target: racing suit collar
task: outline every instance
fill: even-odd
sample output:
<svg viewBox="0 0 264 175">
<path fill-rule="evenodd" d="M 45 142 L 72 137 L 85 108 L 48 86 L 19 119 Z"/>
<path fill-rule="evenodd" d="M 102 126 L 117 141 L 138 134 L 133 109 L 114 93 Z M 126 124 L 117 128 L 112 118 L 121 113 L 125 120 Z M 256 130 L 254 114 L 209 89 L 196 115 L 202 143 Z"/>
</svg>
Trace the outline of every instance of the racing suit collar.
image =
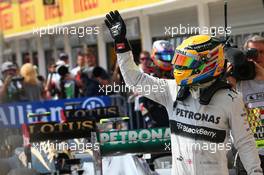
<svg viewBox="0 0 264 175">
<path fill-rule="evenodd" d="M 216 80 L 216 79 L 213 80 L 202 84 L 198 84 L 191 86 L 190 87 L 190 91 L 192 98 L 197 99 L 201 98 L 200 97 L 201 92 L 213 84 Z"/>
</svg>

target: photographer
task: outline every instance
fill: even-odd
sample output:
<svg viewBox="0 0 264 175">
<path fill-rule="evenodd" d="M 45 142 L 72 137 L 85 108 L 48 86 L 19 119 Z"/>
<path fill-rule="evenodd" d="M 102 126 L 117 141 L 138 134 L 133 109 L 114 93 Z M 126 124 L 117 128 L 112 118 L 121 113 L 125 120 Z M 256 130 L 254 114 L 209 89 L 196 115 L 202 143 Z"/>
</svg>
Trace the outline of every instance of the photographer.
<svg viewBox="0 0 264 175">
<path fill-rule="evenodd" d="M 79 96 L 79 91 L 76 82 L 73 77 L 69 70 L 69 64 L 68 66 L 69 60 L 68 55 L 62 52 L 59 56 L 59 60 L 54 64 L 50 65 L 49 72 L 45 89 L 46 92 L 48 92 L 47 95 L 48 96 L 53 99 L 64 98 L 74 98 Z"/>
<path fill-rule="evenodd" d="M 25 97 L 25 93 L 23 89 L 23 78 L 18 76 L 18 71 L 17 66 L 13 63 L 9 61 L 8 61 L 2 64 L 1 68 L 2 78 L 0 82 L 0 99 L 1 103 L 9 103 L 22 101 L 26 99 Z M 9 152 L 8 153 L 7 148 L 4 140 L 8 138 L 9 137 L 7 136 L 20 134 L 20 129 L 16 128 L 0 128 L 0 141 L 1 139 L 0 145 L 2 150 L 4 150 L 6 156 L 7 156 Z"/>
<path fill-rule="evenodd" d="M 236 49 L 235 51 L 231 51 L 229 57 L 233 63 L 229 68 L 232 68 L 231 72 L 231 76 L 227 78 L 238 91 L 242 94 L 246 109 L 247 113 L 247 118 L 252 131 L 256 140 L 256 145 L 259 151 L 259 155 L 261 162 L 261 166 L 264 170 L 264 135 L 263 129 L 264 125 L 263 121 L 264 107 L 264 38 L 258 35 L 251 37 L 245 42 L 244 49 L 247 50 L 243 54 Z M 241 162 L 239 156 L 236 162 L 237 173 L 242 175 L 247 173 L 246 172 Z"/>
<path fill-rule="evenodd" d="M 19 101 L 24 100 L 24 94 L 21 83 L 23 79 L 21 78 L 23 77 L 18 77 L 17 68 L 17 66 L 11 62 L 7 61 L 8 62 L 4 62 L 1 67 L 2 76 L 2 80 L 0 82 L 0 99 L 1 103 L 5 103 Z"/>
<path fill-rule="evenodd" d="M 61 99 L 66 99 L 79 97 L 79 89 L 77 85 L 76 81 L 69 71 L 69 66 L 62 61 L 58 61 L 60 62 L 57 62 L 56 69 L 57 74 L 60 76 L 59 81 L 59 90 L 58 97 Z"/>
</svg>

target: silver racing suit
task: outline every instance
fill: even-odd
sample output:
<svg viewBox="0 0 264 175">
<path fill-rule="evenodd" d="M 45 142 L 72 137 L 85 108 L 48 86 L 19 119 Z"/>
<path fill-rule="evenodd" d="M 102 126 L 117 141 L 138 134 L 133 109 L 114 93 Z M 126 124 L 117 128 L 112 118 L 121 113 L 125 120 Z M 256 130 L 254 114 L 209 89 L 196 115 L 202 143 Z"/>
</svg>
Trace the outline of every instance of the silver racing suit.
<svg viewBox="0 0 264 175">
<path fill-rule="evenodd" d="M 183 101 L 178 101 L 177 106 L 174 105 L 179 87 L 177 87 L 175 80 L 168 80 L 156 78 L 141 72 L 138 67 L 134 62 L 132 52 L 130 51 L 117 54 L 118 62 L 127 87 L 128 86 L 145 96 L 165 106 L 169 116 L 171 131 L 172 167 L 172 175 L 228 175 L 226 152 L 231 149 L 231 145 L 229 141 L 231 132 L 233 137 L 235 146 L 238 150 L 242 161 L 249 175 L 262 175 L 262 170 L 260 166 L 260 162 L 256 148 L 254 139 L 245 119 L 245 112 L 243 108 L 243 102 L 241 97 L 231 90 L 227 89 L 217 91 L 212 98 L 208 105 L 201 105 L 198 98 L 188 97 Z"/>
</svg>

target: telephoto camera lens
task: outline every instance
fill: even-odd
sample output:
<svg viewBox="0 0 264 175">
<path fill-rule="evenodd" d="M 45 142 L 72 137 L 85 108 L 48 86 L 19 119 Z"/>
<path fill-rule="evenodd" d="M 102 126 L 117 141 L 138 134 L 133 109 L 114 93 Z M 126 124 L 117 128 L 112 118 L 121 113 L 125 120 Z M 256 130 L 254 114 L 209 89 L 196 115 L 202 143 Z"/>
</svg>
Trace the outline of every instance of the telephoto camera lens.
<svg viewBox="0 0 264 175">
<path fill-rule="evenodd" d="M 69 74 L 69 70 L 67 66 L 63 65 L 59 66 L 57 69 L 57 73 L 61 76 L 65 76 L 68 72 Z"/>
<path fill-rule="evenodd" d="M 246 57 L 249 59 L 256 59 L 258 56 L 258 50 L 254 48 L 249 48 L 246 52 Z"/>
</svg>

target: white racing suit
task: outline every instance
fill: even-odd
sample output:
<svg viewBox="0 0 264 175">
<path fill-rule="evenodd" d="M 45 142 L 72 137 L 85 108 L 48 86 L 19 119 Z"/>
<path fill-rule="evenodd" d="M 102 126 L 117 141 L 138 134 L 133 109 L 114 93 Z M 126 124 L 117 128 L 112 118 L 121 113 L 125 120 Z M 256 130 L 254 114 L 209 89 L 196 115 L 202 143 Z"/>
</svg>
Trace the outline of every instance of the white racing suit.
<svg viewBox="0 0 264 175">
<path fill-rule="evenodd" d="M 228 89 L 220 90 L 215 93 L 208 105 L 201 105 L 198 99 L 192 98 L 192 96 L 187 97 L 184 101 L 178 101 L 177 106 L 173 105 L 177 95 L 179 88 L 176 84 L 175 80 L 171 80 L 159 79 L 148 75 L 141 72 L 133 60 L 133 56 L 131 51 L 117 54 L 119 66 L 127 86 L 128 86 L 145 96 L 165 106 L 169 115 L 171 130 L 171 137 L 172 159 L 173 160 L 172 171 L 172 175 L 228 175 L 226 152 L 232 147 L 229 141 L 231 131 L 234 140 L 234 144 L 240 153 L 241 159 L 249 175 L 262 175 L 262 170 L 260 166 L 260 162 L 256 148 L 254 139 L 246 122 L 244 122 L 245 115 L 242 98 L 232 91 Z M 166 145 L 163 146 L 165 150 Z"/>
</svg>

